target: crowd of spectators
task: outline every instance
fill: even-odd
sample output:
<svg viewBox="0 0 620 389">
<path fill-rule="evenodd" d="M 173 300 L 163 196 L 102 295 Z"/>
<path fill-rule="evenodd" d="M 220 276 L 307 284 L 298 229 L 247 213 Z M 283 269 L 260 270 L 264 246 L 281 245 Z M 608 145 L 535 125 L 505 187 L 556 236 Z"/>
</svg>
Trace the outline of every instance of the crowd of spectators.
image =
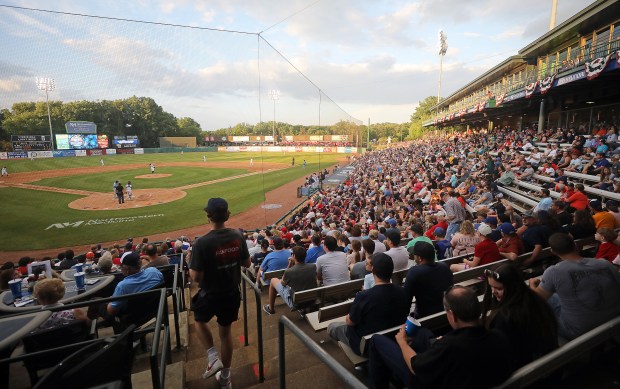
<svg viewBox="0 0 620 389">
<path fill-rule="evenodd" d="M 406 322 L 407 316 L 424 317 L 446 310 L 453 331 L 441 339 L 424 331 L 424 340 L 407 338 L 402 330 L 394 340 L 374 336 L 370 349 L 370 376 L 373 387 L 388 387 L 387 375 L 407 386 L 415 382 L 430 387 L 452 387 L 454 378 L 480 388 L 499 383 L 512 371 L 558 347 L 558 338 L 569 340 L 620 314 L 620 275 L 614 264 L 620 264 L 620 245 L 616 228 L 620 227 L 620 214 L 617 203 L 589 197 L 584 184 L 573 184 L 563 172 L 568 171 L 600 175 L 599 189 L 620 192 L 619 152 L 615 126 L 597 128 L 592 137 L 586 138 L 572 130 L 557 129 L 538 133 L 532 129 L 521 131 L 506 128 L 437 135 L 351 158 L 353 169 L 346 181 L 332 189 L 321 189 L 304 205 L 293 211 L 283 224 L 245 233 L 255 277 L 269 286 L 269 299 L 262 309 L 269 315 L 275 314 L 277 294 L 291 307 L 293 293 L 323 285 L 329 286 L 353 279 L 364 279 L 363 291 L 357 295 L 344 322 L 328 326 L 329 336 L 350 346 L 357 354 L 362 336 Z M 80 263 L 92 263 L 92 271 L 111 272 L 122 269 L 114 294 L 136 292 L 145 279 L 153 285 L 152 267 L 168 263 L 167 256 L 179 253 L 191 254 L 191 239 L 184 237 L 155 244 L 128 242 L 105 249 L 94 245 L 89 252 L 77 256 L 69 249 L 52 260 L 59 271 Z M 552 182 L 542 182 L 536 207 L 518 213 L 510 200 L 501 196 L 498 187 L 511 187 L 517 179 L 535 182 L 535 174 L 554 178 Z M 486 293 L 481 307 L 471 289 L 453 286 L 453 273 L 503 260 L 510 260 L 494 270 L 485 271 Z M 541 278 L 531 278 L 527 287 L 521 269 L 538 264 L 541 254 L 549 246 L 561 262 L 547 267 Z M 5 264 L 1 276 L 3 290 L 11 279 L 23 275 L 31 258 L 22 258 L 17 265 Z M 576 247 L 574 240 L 593 237 L 600 242 L 592 258 L 584 258 Z M 474 355 L 498 368 L 493 372 L 459 366 Z M 404 287 L 390 283 L 394 271 L 407 270 Z M 471 256 L 449 266 L 439 260 L 467 254 Z M 284 276 L 265 281 L 265 273 L 285 269 Z M 129 277 L 136 277 L 127 290 L 122 283 Z M 562 194 L 558 200 L 550 198 L 550 189 Z M 542 153 L 535 145 L 540 142 L 549 143 Z M 110 306 L 107 313 L 115 314 L 118 307 Z M 455 367 L 448 373 L 445 360 Z"/>
<path fill-rule="evenodd" d="M 262 247 L 254 256 L 254 262 L 263 272 L 298 267 L 301 262 L 315 266 L 305 266 L 305 285 L 296 290 L 292 285 L 284 294 L 287 305 L 291 305 L 290 293 L 319 285 L 329 286 L 351 279 L 364 278 L 363 292 L 357 295 L 344 322 L 328 326 L 328 335 L 348 345 L 358 354 L 360 337 L 405 321 L 407 314 L 423 317 L 446 309 L 453 329 L 450 337 L 437 339 L 426 333 L 428 344 L 397 335 L 397 343 L 374 336 L 370 349 L 370 376 L 373 387 L 389 387 L 385 372 L 405 386 L 415 381 L 431 387 L 448 387 L 455 383 L 450 377 L 482 387 L 497 384 L 512 371 L 558 347 L 558 339 L 570 340 L 620 314 L 620 274 L 611 262 L 619 263 L 618 207 L 611 199 L 604 205 L 600 198 L 589 197 L 583 184 L 572 185 L 558 165 L 567 149 L 569 162 L 590 152 L 579 147 L 582 137 L 571 130 L 548 131 L 539 135 L 533 130 L 519 131 L 504 128 L 491 131 L 473 131 L 463 134 L 440 135 L 360 156 L 352 162 L 354 169 L 346 181 L 334 189 L 323 190 L 290 216 L 283 226 L 257 230 L 248 236 L 248 246 Z M 481 310 L 472 309 L 472 292 L 453 289 L 452 273 L 502 260 L 510 260 L 495 270 L 485 272 L 486 294 Z M 517 212 L 509 198 L 502 198 L 497 186 L 511 187 L 517 179 L 534 181 L 536 174 L 555 178 L 553 183 L 532 194 L 538 199 L 537 204 L 524 212 Z M 468 367 L 448 374 L 435 364 L 446 360 L 463 361 L 462 344 L 469 344 L 468 355 L 478 346 L 481 359 L 498 368 L 494 374 Z M 260 261 L 269 246 L 265 241 L 283 244 L 283 249 L 305 247 L 308 251 L 304 261 L 300 252 L 275 267 Z M 549 247 L 562 260 L 556 266 L 545 263 L 543 277 L 531 279 L 529 288 L 524 282 L 522 269 L 539 264 L 542 251 Z M 599 148 L 591 164 L 583 165 L 579 172 L 585 174 L 599 174 L 613 149 Z M 592 259 L 584 258 L 574 244 L 575 240 L 593 237 L 600 242 Z M 287 269 L 282 280 L 271 279 L 270 302 L 263 308 L 269 315 L 275 312 L 275 296 L 287 283 Z M 393 271 L 409 268 L 402 293 L 389 281 Z M 438 260 L 464 254 L 471 256 L 449 267 Z M 534 144 L 547 140 L 550 144 L 539 157 Z M 595 134 L 591 139 L 597 148 L 607 141 Z M 575 272 L 585 274 L 571 290 Z M 550 190 L 562 192 L 560 200 L 550 198 Z M 497 344 L 507 359 L 488 358 L 499 353 Z M 392 363 L 400 356 L 403 363 L 395 367 Z M 579 308 L 575 301 L 590 301 Z M 401 239 L 410 239 L 406 245 L 400 245 Z M 384 312 L 386 304 L 394 309 Z"/>
</svg>

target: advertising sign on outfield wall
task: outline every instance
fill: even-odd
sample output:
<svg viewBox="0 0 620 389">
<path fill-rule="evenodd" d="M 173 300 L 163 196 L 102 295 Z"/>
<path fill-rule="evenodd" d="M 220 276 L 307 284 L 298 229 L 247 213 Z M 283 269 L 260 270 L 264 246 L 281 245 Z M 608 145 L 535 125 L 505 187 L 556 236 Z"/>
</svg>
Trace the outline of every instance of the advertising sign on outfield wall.
<svg viewBox="0 0 620 389">
<path fill-rule="evenodd" d="M 78 157 L 83 157 L 87 156 L 87 151 L 85 150 L 75 150 L 75 155 Z"/>
<path fill-rule="evenodd" d="M 28 152 L 28 157 L 31 158 L 52 158 L 53 156 L 53 152 L 51 151 L 30 151 L 32 152 Z"/>
<path fill-rule="evenodd" d="M 6 152 L 0 152 L 0 160 L 4 159 L 8 159 L 8 156 Z"/>
<path fill-rule="evenodd" d="M 95 150 L 87 150 L 87 155 L 94 156 L 99 156 L 103 155 L 103 151 L 98 149 L 93 149 Z"/>
<path fill-rule="evenodd" d="M 135 148 L 134 150 L 134 154 L 144 154 L 144 149 L 142 148 Z"/>
<path fill-rule="evenodd" d="M 116 154 L 116 149 L 105 149 L 105 154 L 108 155 L 112 155 Z"/>
<path fill-rule="evenodd" d="M 27 158 L 27 152 L 18 151 L 16 152 L 8 152 L 7 155 L 8 159 L 12 159 Z"/>
<path fill-rule="evenodd" d="M 56 157 L 74 157 L 75 155 L 75 151 L 73 150 L 55 150 L 57 151 L 53 151 L 53 156 Z"/>
<path fill-rule="evenodd" d="M 232 152 L 238 152 L 240 151 L 239 147 L 235 146 L 229 146 L 225 148 L 225 151 Z"/>
</svg>

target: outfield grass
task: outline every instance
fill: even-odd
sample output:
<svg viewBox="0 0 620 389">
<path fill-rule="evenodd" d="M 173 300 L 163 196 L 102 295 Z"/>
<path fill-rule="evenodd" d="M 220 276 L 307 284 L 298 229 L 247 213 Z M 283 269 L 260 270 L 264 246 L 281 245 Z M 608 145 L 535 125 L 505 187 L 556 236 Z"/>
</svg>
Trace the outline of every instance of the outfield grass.
<svg viewBox="0 0 620 389">
<path fill-rule="evenodd" d="M 247 173 L 247 169 L 223 169 L 184 167 L 157 167 L 155 174 L 170 174 L 170 177 L 163 177 L 155 179 L 147 178 L 136 178 L 136 176 L 147 175 L 150 173 L 145 169 L 136 169 L 108 172 L 103 171 L 95 175 L 71 176 L 66 176 L 43 179 L 33 183 L 38 185 L 101 192 L 112 192 L 112 185 L 117 178 L 123 184 L 131 180 L 133 190 L 141 189 L 156 188 L 173 188 L 199 182 L 204 182 Z"/>
<path fill-rule="evenodd" d="M 0 188 L 0 198 L 4 199 L 0 212 L 0 244 L 4 251 L 68 247 L 77 245 L 125 239 L 130 236 L 138 237 L 206 224 L 206 217 L 202 210 L 209 197 L 225 197 L 229 202 L 232 214 L 237 214 L 260 204 L 265 198 L 264 194 L 289 182 L 319 169 L 317 154 L 295 154 L 296 167 L 232 180 L 187 190 L 187 196 L 182 199 L 161 205 L 139 208 L 102 211 L 88 211 L 71 209 L 66 205 L 81 196 L 14 188 Z M 261 154 L 241 153 L 207 153 L 208 161 L 238 161 L 241 170 L 247 166 L 249 159 L 253 157 L 256 165 L 261 161 L 290 163 L 292 155 L 280 153 Z M 106 160 L 106 165 L 114 163 L 119 165 L 144 161 L 162 162 L 167 161 L 202 161 L 202 153 L 186 153 L 181 154 L 152 154 L 147 156 L 141 155 L 122 155 L 109 157 L 110 161 Z M 77 185 L 91 180 L 92 187 L 102 185 L 102 192 L 111 191 L 111 185 L 119 174 L 135 174 L 135 168 L 120 172 L 114 172 L 112 178 L 103 175 L 79 177 L 61 177 L 59 183 L 66 188 L 68 180 Z M 48 164 L 40 165 L 42 171 L 53 165 L 58 169 L 76 167 L 75 162 L 90 158 L 62 158 L 47 160 Z M 333 164 L 344 155 L 326 154 L 320 156 L 321 170 Z M 110 224 L 95 224 L 97 220 L 133 217 L 137 219 Z M 217 169 L 223 174 L 230 175 L 238 169 Z M 300 167 L 304 158 L 309 162 L 306 170 Z M 50 227 L 61 223 L 71 223 L 63 228 Z M 159 187 L 162 179 L 150 180 Z M 97 166 L 99 159 L 92 158 L 93 166 Z M 157 168 L 156 173 L 164 173 L 165 168 Z M 181 186 L 173 178 L 170 182 L 175 186 Z M 20 161 L 38 165 L 39 161 Z M 194 182 L 206 181 L 203 177 Z M 185 171 L 194 168 L 180 168 Z M 77 227 L 72 224 L 81 222 Z"/>
</svg>

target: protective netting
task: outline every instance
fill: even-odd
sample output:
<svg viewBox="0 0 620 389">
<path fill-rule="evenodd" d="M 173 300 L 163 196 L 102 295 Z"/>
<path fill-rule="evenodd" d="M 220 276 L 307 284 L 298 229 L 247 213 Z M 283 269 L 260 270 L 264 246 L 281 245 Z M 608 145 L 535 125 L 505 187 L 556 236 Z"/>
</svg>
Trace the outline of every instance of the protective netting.
<svg viewBox="0 0 620 389">
<path fill-rule="evenodd" d="M 168 112 L 178 117 L 192 117 L 206 130 L 231 126 L 241 122 L 253 124 L 274 120 L 274 100 L 276 121 L 294 124 L 317 125 L 331 125 L 341 120 L 361 124 L 329 98 L 303 72 L 303 67 L 296 63 L 258 34 L 88 16 L 1 6 L 0 11 L 0 49 L 4 56 L 0 63 L 0 90 L 2 94 L 2 108 L 9 108 L 16 102 L 45 100 L 45 91 L 38 90 L 35 84 L 36 77 L 49 77 L 55 79 L 55 89 L 49 92 L 49 101 L 112 100 L 138 96 L 151 97 Z M 269 95 L 272 90 L 279 91 L 275 100 Z"/>
</svg>

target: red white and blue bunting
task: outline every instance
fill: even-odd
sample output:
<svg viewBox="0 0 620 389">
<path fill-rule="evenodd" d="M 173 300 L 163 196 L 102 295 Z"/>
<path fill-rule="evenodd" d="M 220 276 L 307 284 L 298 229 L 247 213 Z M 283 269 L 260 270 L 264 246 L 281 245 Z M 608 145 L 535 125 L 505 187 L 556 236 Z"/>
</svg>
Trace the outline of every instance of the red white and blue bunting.
<svg viewBox="0 0 620 389">
<path fill-rule="evenodd" d="M 540 90 L 543 95 L 547 93 L 550 89 L 555 79 L 556 73 L 552 75 L 547 77 L 540 81 Z"/>
<path fill-rule="evenodd" d="M 500 106 L 503 102 L 505 98 L 505 92 L 497 96 L 496 101 L 496 107 Z"/>
<path fill-rule="evenodd" d="M 608 64 L 612 54 L 609 54 L 608 56 L 596 58 L 594 61 L 589 62 L 585 62 L 585 67 L 586 77 L 588 80 L 592 80 L 598 77 L 602 72 Z"/>
<path fill-rule="evenodd" d="M 484 110 L 486 103 L 486 101 L 482 100 L 484 101 L 481 101 L 478 105 L 478 111 L 481 112 Z"/>
<path fill-rule="evenodd" d="M 530 98 L 533 94 L 538 84 L 538 80 L 534 82 L 527 85 L 526 84 L 525 91 L 525 98 Z"/>
</svg>

